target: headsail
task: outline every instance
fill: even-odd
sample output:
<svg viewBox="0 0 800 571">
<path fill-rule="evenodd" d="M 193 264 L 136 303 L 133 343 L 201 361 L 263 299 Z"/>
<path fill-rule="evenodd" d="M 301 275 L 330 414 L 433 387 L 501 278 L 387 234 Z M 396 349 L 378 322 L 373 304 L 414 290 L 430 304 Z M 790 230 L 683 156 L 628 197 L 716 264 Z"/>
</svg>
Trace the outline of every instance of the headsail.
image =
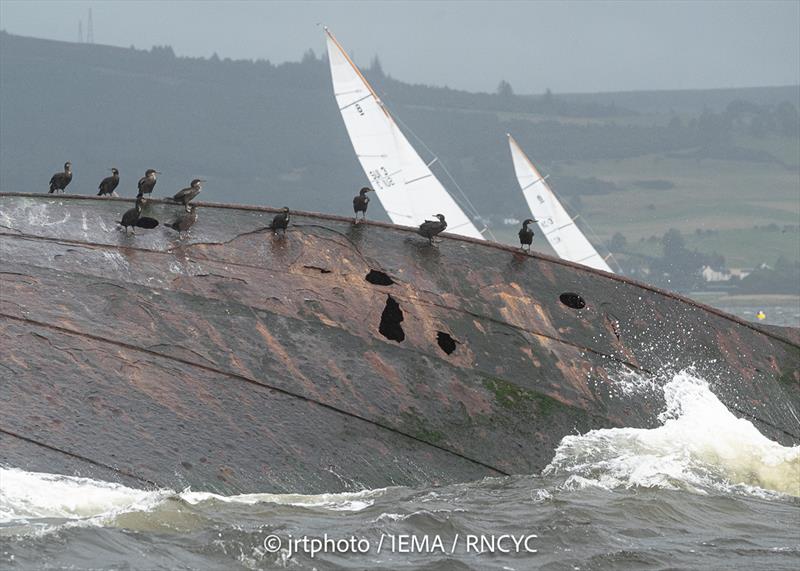
<svg viewBox="0 0 800 571">
<path fill-rule="evenodd" d="M 508 135 L 512 158 L 516 175 L 528 205 L 542 232 L 559 257 L 566 260 L 613 273 L 610 267 L 588 240 L 563 207 L 545 180 L 521 149 L 513 137 Z"/>
<path fill-rule="evenodd" d="M 479 239 L 483 236 L 407 140 L 372 88 L 332 34 L 326 29 L 328 53 L 335 96 L 347 130 L 357 156 L 380 201 L 393 223 L 415 227 L 438 212 L 445 215 L 449 232 Z"/>
</svg>

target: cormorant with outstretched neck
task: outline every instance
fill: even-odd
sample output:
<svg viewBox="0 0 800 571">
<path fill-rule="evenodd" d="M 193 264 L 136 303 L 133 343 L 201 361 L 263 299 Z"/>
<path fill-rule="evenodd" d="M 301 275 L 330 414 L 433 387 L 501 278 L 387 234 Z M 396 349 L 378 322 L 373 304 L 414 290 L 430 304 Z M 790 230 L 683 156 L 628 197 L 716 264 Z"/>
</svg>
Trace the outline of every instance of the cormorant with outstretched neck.
<svg viewBox="0 0 800 571">
<path fill-rule="evenodd" d="M 435 237 L 447 228 L 447 224 L 444 215 L 440 214 L 436 214 L 435 216 L 439 221 L 425 221 L 419 226 L 418 233 L 419 234 L 429 239 L 430 244 L 433 245 Z"/>
<path fill-rule="evenodd" d="M 64 171 L 56 173 L 51 177 L 49 185 L 49 193 L 54 193 L 58 191 L 64 192 L 67 186 L 71 182 L 72 178 L 71 162 L 66 162 L 64 165 Z"/>
<path fill-rule="evenodd" d="M 137 198 L 141 197 L 146 194 L 150 195 L 152 192 L 156 183 L 156 175 L 161 173 L 153 169 L 147 169 L 144 176 L 138 182 L 138 193 Z"/>
<path fill-rule="evenodd" d="M 115 168 L 111 168 L 112 176 L 104 178 L 98 186 L 99 191 L 97 196 L 102 196 L 106 195 L 113 196 L 117 196 L 115 190 L 119 183 L 119 171 Z"/>
<path fill-rule="evenodd" d="M 368 206 L 370 198 L 365 194 L 374 190 L 367 187 L 363 187 L 359 192 L 359 194 L 353 198 L 353 207 L 355 215 L 355 223 L 358 223 L 358 213 L 361 212 L 362 214 L 362 220 L 365 220 L 366 213 Z"/>
<path fill-rule="evenodd" d="M 142 208 L 145 203 L 144 197 L 139 196 L 136 200 L 135 206 L 124 213 L 121 220 L 117 223 L 125 228 L 126 235 L 129 227 L 140 227 L 148 229 L 154 228 L 158 226 L 158 221 L 149 217 L 141 217 Z M 135 235 L 135 230 L 132 231 Z"/>
<path fill-rule="evenodd" d="M 270 227 L 275 235 L 277 235 L 278 230 L 282 230 L 284 236 L 290 221 L 290 215 L 288 207 L 284 207 L 281 213 L 277 214 L 273 219 L 272 223 Z"/>
<path fill-rule="evenodd" d="M 523 221 L 522 226 L 518 234 L 522 250 L 526 250 L 525 246 L 527 246 L 527 251 L 530 252 L 530 247 L 533 241 L 534 233 L 532 229 L 528 228 L 528 225 L 537 221 L 533 219 L 527 219 Z"/>
<path fill-rule="evenodd" d="M 188 231 L 197 220 L 196 205 L 186 205 L 186 213 L 179 216 L 173 221 L 166 225 L 169 227 L 178 232 L 182 236 L 183 232 Z"/>
<path fill-rule="evenodd" d="M 186 206 L 192 200 L 202 191 L 202 183 L 206 181 L 199 179 L 193 179 L 191 182 L 189 187 L 181 189 L 174 195 L 173 200 Z"/>
</svg>

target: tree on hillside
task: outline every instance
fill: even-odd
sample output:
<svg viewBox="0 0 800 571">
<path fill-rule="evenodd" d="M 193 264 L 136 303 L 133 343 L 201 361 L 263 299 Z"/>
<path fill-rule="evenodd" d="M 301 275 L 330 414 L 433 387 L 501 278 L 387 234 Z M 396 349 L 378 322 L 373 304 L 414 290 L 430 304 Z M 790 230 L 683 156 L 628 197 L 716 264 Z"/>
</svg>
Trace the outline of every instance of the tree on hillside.
<svg viewBox="0 0 800 571">
<path fill-rule="evenodd" d="M 613 252 L 623 252 L 627 244 L 627 240 L 623 234 L 617 231 L 612 237 L 608 244 L 609 250 Z"/>
<path fill-rule="evenodd" d="M 757 269 L 742 279 L 738 287 L 739 293 L 752 293 L 797 294 L 797 285 L 800 281 L 800 262 L 796 261 L 792 262 L 782 256 L 776 261 L 774 269 L 764 266 Z"/>
<path fill-rule="evenodd" d="M 172 47 L 168 45 L 162 46 L 153 46 L 150 51 L 151 54 L 157 57 L 165 59 L 175 59 L 175 55 Z"/>
<path fill-rule="evenodd" d="M 385 75 L 382 65 L 377 54 L 376 54 L 371 61 L 370 65 L 369 70 L 371 74 L 377 77 L 384 77 Z"/>
<path fill-rule="evenodd" d="M 501 80 L 497 88 L 497 94 L 503 97 L 510 97 L 514 95 L 513 89 L 510 83 L 505 80 Z"/>
<path fill-rule="evenodd" d="M 684 238 L 679 230 L 671 228 L 664 235 L 661 240 L 664 256 L 666 258 L 675 258 L 681 256 L 686 250 Z"/>
<path fill-rule="evenodd" d="M 304 64 L 316 62 L 317 58 L 315 53 L 313 49 L 309 48 L 303 55 L 301 61 Z"/>
</svg>

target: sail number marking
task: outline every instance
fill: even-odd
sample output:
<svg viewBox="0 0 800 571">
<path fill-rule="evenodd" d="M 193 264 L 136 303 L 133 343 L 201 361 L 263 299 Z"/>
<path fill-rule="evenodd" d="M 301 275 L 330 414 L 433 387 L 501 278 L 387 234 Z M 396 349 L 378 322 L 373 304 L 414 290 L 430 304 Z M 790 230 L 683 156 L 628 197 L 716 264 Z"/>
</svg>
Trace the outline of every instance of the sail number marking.
<svg viewBox="0 0 800 571">
<path fill-rule="evenodd" d="M 385 167 L 378 167 L 380 168 L 369 171 L 369 177 L 372 182 L 374 186 L 381 188 L 387 188 L 395 185 L 392 177 L 389 173 Z"/>
<path fill-rule="evenodd" d="M 545 218 L 540 218 L 539 217 L 538 222 L 541 228 L 544 228 L 550 226 L 554 224 L 552 217 L 547 217 Z"/>
<path fill-rule="evenodd" d="M 553 225 L 553 221 L 552 217 L 541 218 L 537 217 L 538 222 L 541 228 L 545 228 L 545 227 Z M 541 204 L 545 204 L 545 201 L 541 195 L 537 193 L 536 197 L 540 205 Z"/>
</svg>

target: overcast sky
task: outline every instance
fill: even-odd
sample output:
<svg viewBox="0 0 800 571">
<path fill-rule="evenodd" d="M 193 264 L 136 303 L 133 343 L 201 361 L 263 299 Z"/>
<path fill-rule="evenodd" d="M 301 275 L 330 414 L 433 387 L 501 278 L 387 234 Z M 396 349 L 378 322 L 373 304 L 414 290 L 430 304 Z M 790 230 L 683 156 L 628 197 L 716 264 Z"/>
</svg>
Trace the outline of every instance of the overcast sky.
<svg viewBox="0 0 800 571">
<path fill-rule="evenodd" d="M 72 1 L 0 0 L 0 27 L 10 33 L 77 42 L 80 20 L 86 37 L 88 13 L 92 8 L 95 43 L 147 49 L 154 45 L 172 45 L 177 55 L 264 59 L 277 63 L 297 59 L 310 47 L 319 54 L 326 48 L 319 23 L 326 23 L 359 64 L 366 64 L 377 53 L 386 72 L 401 80 L 478 91 L 493 91 L 501 79 L 508 80 L 518 93 L 539 93 L 550 87 L 555 92 L 577 92 L 784 85 L 800 83 L 800 0 L 766 1 L 639 1 L 623 2 L 395 1 L 373 2 L 309 1 L 305 2 L 96 0 Z"/>
</svg>

